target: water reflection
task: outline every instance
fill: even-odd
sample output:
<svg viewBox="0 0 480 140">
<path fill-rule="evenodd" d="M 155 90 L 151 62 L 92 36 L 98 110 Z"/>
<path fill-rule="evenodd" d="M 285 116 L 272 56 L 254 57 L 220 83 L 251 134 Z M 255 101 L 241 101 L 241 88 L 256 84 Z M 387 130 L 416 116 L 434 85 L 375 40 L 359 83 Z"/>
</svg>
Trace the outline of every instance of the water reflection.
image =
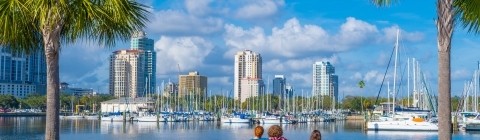
<svg viewBox="0 0 480 140">
<path fill-rule="evenodd" d="M 108 122 L 96 120 L 78 119 L 62 119 L 60 122 L 61 139 L 174 139 L 230 139 L 234 140 L 241 139 L 250 139 L 253 134 L 253 128 L 257 126 L 256 124 L 232 124 L 216 122 L 162 122 L 158 123 L 154 122 Z M 372 139 L 376 140 L 391 139 L 437 139 L 438 132 L 420 132 L 380 131 L 363 131 L 363 121 L 345 121 L 343 122 L 308 123 L 290 124 L 282 124 L 281 126 L 284 130 L 284 135 L 290 139 L 308 139 L 311 131 L 316 129 L 321 131 L 323 139 L 331 139 L 354 138 L 357 140 Z M 0 117 L 0 139 L 43 139 L 45 131 L 45 117 Z M 453 139 L 480 139 L 480 132 L 476 131 L 468 131 L 466 132 L 459 132 L 453 135 Z M 274 124 L 261 124 L 267 130 Z"/>
</svg>

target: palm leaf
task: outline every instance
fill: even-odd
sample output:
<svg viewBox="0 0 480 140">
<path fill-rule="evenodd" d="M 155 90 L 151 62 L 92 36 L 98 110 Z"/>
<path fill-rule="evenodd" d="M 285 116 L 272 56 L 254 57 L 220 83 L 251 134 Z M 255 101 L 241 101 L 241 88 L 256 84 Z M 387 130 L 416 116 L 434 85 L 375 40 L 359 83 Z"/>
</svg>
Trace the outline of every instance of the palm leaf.
<svg viewBox="0 0 480 140">
<path fill-rule="evenodd" d="M 38 24 L 32 17 L 32 12 L 26 0 L 2 0 L 0 3 L 0 33 L 1 35 L 0 40 L 0 44 L 2 47 L 6 47 L 10 50 L 17 53 L 24 52 L 29 53 L 41 49 L 42 42 L 41 44 L 42 37 L 39 33 L 36 25 Z"/>
<path fill-rule="evenodd" d="M 388 6 L 394 3 L 397 3 L 395 2 L 399 0 L 371 0 L 372 2 L 373 3 L 377 6 Z"/>
<path fill-rule="evenodd" d="M 468 30 L 468 32 L 477 34 L 480 33 L 480 1 L 478 0 L 455 0 L 453 5 L 455 14 L 456 20 L 460 22 L 460 23 L 463 27 L 464 28 Z"/>
</svg>

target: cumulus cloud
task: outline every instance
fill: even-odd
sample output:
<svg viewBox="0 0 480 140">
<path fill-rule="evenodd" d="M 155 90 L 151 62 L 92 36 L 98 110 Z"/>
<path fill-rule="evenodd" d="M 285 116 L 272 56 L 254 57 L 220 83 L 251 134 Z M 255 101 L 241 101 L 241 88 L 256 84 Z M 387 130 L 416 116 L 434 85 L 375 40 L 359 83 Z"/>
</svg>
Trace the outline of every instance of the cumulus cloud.
<svg viewBox="0 0 480 140">
<path fill-rule="evenodd" d="M 349 78 L 353 80 L 358 80 L 362 79 L 363 76 L 362 75 L 360 72 L 357 72 L 352 76 Z"/>
<path fill-rule="evenodd" d="M 223 86 L 228 87 L 234 84 L 230 81 L 230 77 L 208 77 L 208 84 L 210 85 Z"/>
<path fill-rule="evenodd" d="M 299 59 L 290 59 L 286 60 L 274 59 L 267 62 L 263 64 L 264 71 L 284 72 L 289 71 L 298 71 L 307 69 L 311 69 L 313 67 L 312 65 L 316 62 L 320 62 L 324 61 L 329 62 L 333 65 L 339 64 L 341 61 L 339 56 L 337 55 L 333 55 L 330 57 L 310 57 Z"/>
<path fill-rule="evenodd" d="M 451 76 L 452 80 L 470 80 L 473 76 L 473 72 L 472 72 L 468 69 L 463 67 L 463 68 L 456 69 L 456 70 L 451 73 Z"/>
<path fill-rule="evenodd" d="M 251 1 L 247 1 L 247 3 L 238 9 L 235 13 L 235 17 L 239 18 L 240 19 L 262 19 L 269 18 L 278 14 L 285 5 L 285 2 L 282 0 L 249 0 Z"/>
<path fill-rule="evenodd" d="M 287 78 L 291 79 L 291 82 L 286 82 L 289 83 L 295 83 L 295 85 L 300 86 L 296 89 L 308 87 L 311 88 L 312 84 L 312 74 L 310 73 L 301 73 L 293 72 L 290 77 Z"/>
<path fill-rule="evenodd" d="M 301 25 L 299 21 L 295 18 L 290 19 L 286 21 L 282 28 L 273 27 L 271 35 L 266 35 L 263 28 L 259 27 L 255 27 L 248 29 L 244 29 L 241 27 L 230 24 L 224 25 L 225 31 L 223 38 L 227 46 L 231 47 L 231 50 L 227 52 L 224 56 L 232 56 L 236 51 L 248 49 L 264 54 L 273 54 L 279 57 L 295 58 L 304 55 L 319 53 L 331 52 L 331 53 L 347 51 L 371 44 L 376 44 L 388 39 L 384 35 L 386 34 L 379 31 L 376 26 L 361 20 L 356 19 L 352 17 L 348 17 L 345 23 L 342 24 L 337 34 L 330 34 L 321 27 L 316 25 Z"/>
<path fill-rule="evenodd" d="M 384 76 L 384 74 L 383 73 L 379 73 L 379 72 L 375 70 L 370 70 L 372 71 L 367 72 L 364 77 L 365 82 L 369 82 L 367 83 L 378 85 L 382 83 Z M 393 80 L 392 79 L 392 75 L 387 73 L 387 75 L 385 77 L 385 81 Z"/>
<path fill-rule="evenodd" d="M 410 42 L 417 42 L 422 40 L 425 38 L 425 34 L 417 31 L 412 32 L 408 32 L 404 30 L 400 29 L 401 28 L 397 25 L 392 25 L 394 26 L 384 28 L 384 29 L 381 30 L 384 32 L 385 39 L 384 37 L 384 42 L 395 42 L 397 37 L 397 31 L 399 31 L 398 35 L 399 37 L 399 41 L 403 41 L 402 40 Z M 393 47 L 393 44 L 392 45 Z"/>
<path fill-rule="evenodd" d="M 109 68 L 109 57 L 114 49 L 107 49 L 93 42 L 89 41 L 85 41 L 83 42 L 79 42 L 70 46 L 63 48 L 60 57 L 60 78 L 61 82 L 66 82 L 70 84 L 75 85 L 75 87 L 88 88 L 94 88 L 96 92 L 98 88 L 101 92 L 105 92 L 108 90 Z M 126 48 L 124 47 L 120 47 L 116 49 Z"/>
<path fill-rule="evenodd" d="M 207 35 L 219 32 L 223 30 L 223 20 L 220 18 L 211 16 L 201 17 L 190 14 L 180 10 L 174 10 L 171 9 L 159 11 L 154 13 L 154 17 L 148 25 L 148 30 L 154 34 L 171 35 Z"/>
<path fill-rule="evenodd" d="M 214 1 L 212 0 L 185 0 L 184 5 L 185 3 L 185 7 L 188 12 L 189 13 L 193 15 L 200 16 L 204 16 L 210 14 L 212 12 L 213 12 L 209 6 L 210 3 Z"/>
<path fill-rule="evenodd" d="M 157 52 L 157 74 L 166 74 L 170 72 L 177 72 L 178 70 L 177 64 L 180 65 L 181 71 L 185 73 L 185 72 L 196 69 L 202 66 L 204 58 L 210 53 L 214 46 L 211 42 L 204 39 L 200 37 L 174 37 L 162 36 L 155 44 L 155 49 Z"/>
</svg>

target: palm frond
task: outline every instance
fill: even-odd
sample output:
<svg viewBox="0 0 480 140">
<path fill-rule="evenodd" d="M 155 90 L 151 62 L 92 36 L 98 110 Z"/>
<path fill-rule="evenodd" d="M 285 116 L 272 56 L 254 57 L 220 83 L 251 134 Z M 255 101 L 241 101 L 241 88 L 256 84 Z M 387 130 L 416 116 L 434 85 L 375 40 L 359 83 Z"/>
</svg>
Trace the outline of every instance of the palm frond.
<svg viewBox="0 0 480 140">
<path fill-rule="evenodd" d="M 10 50 L 16 53 L 20 53 L 24 52 L 28 54 L 29 53 L 41 49 L 42 41 L 41 36 L 37 27 L 38 22 L 32 18 L 32 11 L 30 6 L 26 0 L 2 0 L 0 3 L 0 44 L 2 47 L 6 47 Z"/>
<path fill-rule="evenodd" d="M 125 41 L 129 40 L 133 32 L 145 28 L 150 13 L 147 10 L 148 7 L 144 5 L 131 0 L 71 0 L 69 12 L 66 13 L 65 28 L 63 31 L 62 40 L 68 43 L 72 43 L 76 41 L 80 38 L 84 38 L 97 41 L 100 45 L 104 45 L 108 47 L 113 47 L 118 39 L 119 40 Z"/>
<path fill-rule="evenodd" d="M 478 0 L 455 0 L 453 5 L 454 7 L 454 11 L 457 22 L 461 22 L 460 23 L 463 27 L 464 28 L 468 30 L 468 32 L 477 34 L 480 33 L 480 1 Z"/>
<path fill-rule="evenodd" d="M 388 6 L 394 3 L 397 3 L 395 2 L 399 0 L 371 0 L 372 2 L 373 3 L 377 6 Z"/>
</svg>

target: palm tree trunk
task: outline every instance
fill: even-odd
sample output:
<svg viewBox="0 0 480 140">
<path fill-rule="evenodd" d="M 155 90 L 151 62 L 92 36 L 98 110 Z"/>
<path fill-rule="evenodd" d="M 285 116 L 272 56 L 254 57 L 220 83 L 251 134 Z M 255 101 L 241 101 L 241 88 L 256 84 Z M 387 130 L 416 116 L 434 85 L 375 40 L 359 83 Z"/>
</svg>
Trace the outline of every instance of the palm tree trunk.
<svg viewBox="0 0 480 140">
<path fill-rule="evenodd" d="M 438 76 L 438 97 L 439 107 L 438 111 L 439 129 L 439 140 L 452 140 L 452 133 L 451 110 L 451 79 L 450 75 L 451 70 L 450 65 L 450 56 L 451 40 L 453 33 L 453 16 L 454 16 L 452 8 L 453 4 L 453 0 L 438 0 L 437 5 L 437 9 L 438 21 L 436 22 L 438 33 L 438 67 L 439 71 Z"/>
<path fill-rule="evenodd" d="M 45 45 L 44 43 L 45 52 L 47 67 L 47 102 L 46 123 L 45 140 L 60 140 L 59 133 L 59 112 L 60 108 L 59 95 L 59 64 L 60 32 L 58 26 L 57 29 L 53 31 L 44 30 L 43 36 Z"/>
</svg>

